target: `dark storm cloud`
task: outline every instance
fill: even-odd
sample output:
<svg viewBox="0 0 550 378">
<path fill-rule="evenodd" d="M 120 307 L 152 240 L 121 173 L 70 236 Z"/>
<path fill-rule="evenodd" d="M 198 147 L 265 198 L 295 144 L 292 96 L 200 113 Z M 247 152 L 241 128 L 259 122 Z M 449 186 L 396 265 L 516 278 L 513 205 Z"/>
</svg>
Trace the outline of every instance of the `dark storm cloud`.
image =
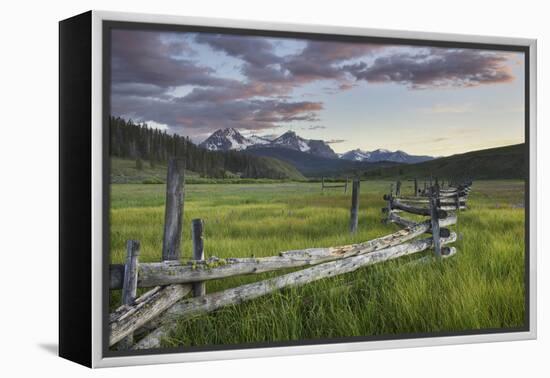
<svg viewBox="0 0 550 378">
<path fill-rule="evenodd" d="M 505 65 L 508 59 L 506 54 L 474 50 L 438 49 L 434 48 L 420 54 L 402 53 L 379 57 L 370 66 L 363 62 L 344 67 L 357 79 L 375 83 L 391 82 L 408 85 L 412 88 L 427 88 L 452 86 L 457 87 L 477 86 L 483 84 L 502 83 L 512 81 L 514 78 L 509 67 Z"/>
</svg>

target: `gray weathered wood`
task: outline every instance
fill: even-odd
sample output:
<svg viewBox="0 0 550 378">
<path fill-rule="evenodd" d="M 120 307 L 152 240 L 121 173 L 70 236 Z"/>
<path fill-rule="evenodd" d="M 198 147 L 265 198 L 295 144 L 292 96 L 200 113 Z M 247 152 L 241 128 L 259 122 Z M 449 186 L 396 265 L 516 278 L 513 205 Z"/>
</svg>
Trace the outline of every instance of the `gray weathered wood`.
<svg viewBox="0 0 550 378">
<path fill-rule="evenodd" d="M 401 196 L 395 199 L 403 203 L 418 204 L 418 203 L 423 204 L 429 204 L 431 200 L 427 197 L 415 197 Z M 442 205 L 456 205 L 456 195 L 452 197 L 443 197 L 439 199 Z M 466 205 L 467 197 L 459 197 L 459 201 L 462 206 Z M 384 201 L 389 199 L 389 195 L 384 195 L 383 197 Z"/>
<path fill-rule="evenodd" d="M 352 272 L 363 267 L 407 255 L 423 251 L 431 247 L 433 242 L 432 237 L 398 245 L 374 252 L 322 264 L 309 268 L 277 277 L 210 294 L 200 298 L 192 298 L 184 300 L 168 309 L 161 318 L 161 326 L 138 342 L 133 349 L 147 349 L 159 347 L 162 339 L 170 333 L 177 324 L 176 320 L 183 320 L 201 314 L 211 312 L 228 305 L 237 304 L 263 296 L 283 288 L 299 286 L 325 278 Z M 456 239 L 456 234 L 452 233 L 451 237 L 441 239 L 442 244 L 453 243 Z"/>
<path fill-rule="evenodd" d="M 352 194 L 350 214 L 350 223 L 349 228 L 351 233 L 357 233 L 358 222 L 359 204 L 360 182 L 359 178 L 354 178 L 352 186 Z"/>
<path fill-rule="evenodd" d="M 114 345 L 125 337 L 129 335 L 148 322 L 153 319 L 172 306 L 190 292 L 192 285 L 171 285 L 163 288 L 159 287 L 154 288 L 135 300 L 132 305 L 124 305 L 118 308 L 114 313 L 110 314 L 110 318 L 109 325 L 110 329 L 109 346 Z"/>
<path fill-rule="evenodd" d="M 137 293 L 138 265 L 139 250 L 140 246 L 139 241 L 133 240 L 127 240 L 127 257 L 124 272 L 124 278 L 122 290 L 122 305 L 132 305 L 136 299 Z M 129 334 L 119 343 L 118 350 L 125 350 L 130 349 L 134 342 L 133 334 Z"/>
<path fill-rule="evenodd" d="M 439 219 L 438 212 L 438 206 L 437 189 L 432 188 L 431 193 L 432 194 L 430 198 L 431 201 L 430 206 L 431 217 L 432 231 L 433 244 L 434 252 L 436 257 L 441 257 L 440 231 Z"/>
<path fill-rule="evenodd" d="M 398 197 L 400 196 L 401 192 L 401 182 L 399 179 L 396 183 L 396 187 L 395 196 Z"/>
<path fill-rule="evenodd" d="M 127 257 L 125 265 L 124 273 L 124 277 L 122 291 L 122 305 L 131 305 L 136 298 L 137 289 L 138 269 L 138 262 L 140 245 L 139 241 L 133 240 L 127 240 Z"/>
<path fill-rule="evenodd" d="M 467 198 L 467 197 L 469 193 L 464 191 L 455 191 L 453 192 L 440 192 L 439 198 L 443 199 L 444 198 L 454 198 L 457 194 L 461 197 L 463 197 Z"/>
<path fill-rule="evenodd" d="M 467 206 L 463 205 L 464 206 L 459 206 L 459 208 L 458 208 L 453 204 L 451 205 L 440 206 L 439 209 L 443 211 L 448 211 L 463 210 L 467 209 Z"/>
<path fill-rule="evenodd" d="M 171 158 L 168 163 L 166 190 L 165 219 L 163 241 L 162 257 L 164 261 L 173 260 L 179 260 L 181 253 L 180 249 L 183 219 L 184 193 L 184 173 L 185 163 L 183 159 Z"/>
<path fill-rule="evenodd" d="M 184 264 L 177 262 L 140 263 L 138 287 L 149 287 L 172 284 L 180 284 L 219 279 L 241 275 L 256 274 L 283 269 L 300 267 L 313 265 L 379 250 L 411 240 L 427 232 L 431 227 L 430 220 L 420 223 L 414 223 L 410 226 L 388 235 L 361 243 L 334 247 L 305 249 L 282 252 L 277 256 L 258 258 L 235 258 L 221 259 L 214 257 L 210 258 L 205 261 L 194 261 Z M 452 224 L 445 219 L 440 221 L 442 225 Z"/>
<path fill-rule="evenodd" d="M 417 178 L 414 178 L 414 196 L 417 197 L 418 195 L 418 183 Z"/>
<path fill-rule="evenodd" d="M 412 206 L 404 203 L 396 199 L 391 202 L 392 209 L 397 209 L 405 211 L 414 214 L 420 215 L 431 216 L 431 212 L 430 208 L 418 207 Z M 436 213 L 439 218 L 442 219 L 448 216 L 448 214 L 445 210 L 437 209 Z"/>
<path fill-rule="evenodd" d="M 192 229 L 193 251 L 193 259 L 197 261 L 203 261 L 205 257 L 204 254 L 203 228 L 203 221 L 200 219 L 192 219 Z M 193 294 L 196 298 L 202 296 L 206 294 L 206 287 L 204 282 L 194 282 L 193 285 Z"/>
<path fill-rule="evenodd" d="M 412 229 L 422 223 L 418 223 L 414 221 L 398 216 L 393 210 L 389 217 L 389 221 L 396 224 L 406 228 Z M 449 214 L 449 216 L 443 219 L 440 219 L 439 222 L 440 228 L 449 226 L 453 225 L 457 223 L 457 216 L 454 214 Z M 431 219 L 424 223 L 430 224 L 426 232 L 431 233 Z"/>
</svg>

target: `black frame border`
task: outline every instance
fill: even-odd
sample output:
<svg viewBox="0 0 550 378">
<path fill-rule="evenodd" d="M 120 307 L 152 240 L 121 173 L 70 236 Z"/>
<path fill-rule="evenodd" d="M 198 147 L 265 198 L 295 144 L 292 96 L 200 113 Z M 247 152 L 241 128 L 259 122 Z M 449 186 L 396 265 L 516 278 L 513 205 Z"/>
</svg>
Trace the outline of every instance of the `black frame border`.
<svg viewBox="0 0 550 378">
<path fill-rule="evenodd" d="M 116 357 L 232 350 L 237 350 L 315 345 L 324 345 L 359 342 L 399 340 L 508 333 L 526 332 L 530 331 L 530 229 L 530 189 L 531 185 L 530 134 L 530 46 L 508 44 L 448 41 L 413 38 L 381 37 L 323 33 L 224 27 L 104 20 L 102 24 L 102 89 L 103 179 L 103 218 L 102 281 L 103 285 L 102 296 L 102 357 Z M 524 115 L 525 159 L 527 166 L 527 176 L 525 180 L 525 235 L 524 286 L 525 309 L 524 327 L 468 330 L 452 332 L 436 332 L 393 335 L 352 336 L 340 338 L 269 342 L 191 347 L 160 348 L 130 351 L 109 351 L 108 341 L 109 335 L 108 321 L 109 313 L 109 289 L 110 231 L 109 217 L 110 205 L 110 131 L 109 127 L 111 84 L 111 33 L 113 29 L 158 31 L 173 32 L 213 33 L 254 36 L 348 42 L 355 43 L 382 43 L 399 45 L 456 48 L 476 49 L 500 51 L 520 52 L 524 54 Z"/>
</svg>

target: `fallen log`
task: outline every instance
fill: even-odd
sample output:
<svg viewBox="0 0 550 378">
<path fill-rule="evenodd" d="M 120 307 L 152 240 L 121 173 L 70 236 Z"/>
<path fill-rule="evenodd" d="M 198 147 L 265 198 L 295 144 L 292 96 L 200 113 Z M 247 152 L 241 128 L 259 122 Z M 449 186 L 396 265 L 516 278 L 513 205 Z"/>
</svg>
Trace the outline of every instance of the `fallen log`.
<svg viewBox="0 0 550 378">
<path fill-rule="evenodd" d="M 433 242 L 432 237 L 398 245 L 374 252 L 322 264 L 309 268 L 277 277 L 206 295 L 204 297 L 187 299 L 178 303 L 165 312 L 161 319 L 161 326 L 134 345 L 134 349 L 147 349 L 160 347 L 161 339 L 175 328 L 178 320 L 184 320 L 200 314 L 211 312 L 228 305 L 237 304 L 254 299 L 284 288 L 299 286 L 325 278 L 352 272 L 360 268 L 407 255 L 424 251 L 432 246 Z M 456 239 L 456 234 L 452 233 L 450 237 L 441 239 L 441 244 L 453 243 Z"/>
<path fill-rule="evenodd" d="M 233 258 L 221 259 L 214 257 L 204 260 L 194 260 L 183 264 L 178 261 L 169 261 L 154 263 L 143 263 L 139 265 L 138 282 L 138 287 L 149 287 L 197 282 L 224 278 L 241 275 L 262 273 L 276 270 L 314 265 L 360 254 L 368 253 L 402 243 L 415 238 L 426 232 L 430 229 L 429 221 L 415 224 L 391 234 L 362 243 L 335 247 L 321 248 L 314 248 L 282 252 L 279 256 L 256 258 Z M 116 289 L 122 285 L 117 280 L 122 280 L 124 273 L 119 271 L 116 275 L 111 275 L 111 289 Z M 111 266 L 111 272 L 118 270 Z"/>
<path fill-rule="evenodd" d="M 154 288 L 135 300 L 134 304 L 121 306 L 114 312 L 110 314 L 109 325 L 110 331 L 109 342 L 109 346 L 114 345 L 125 337 L 131 334 L 136 330 L 172 306 L 190 292 L 192 285 L 171 285 L 163 288 L 159 287 Z"/>
</svg>

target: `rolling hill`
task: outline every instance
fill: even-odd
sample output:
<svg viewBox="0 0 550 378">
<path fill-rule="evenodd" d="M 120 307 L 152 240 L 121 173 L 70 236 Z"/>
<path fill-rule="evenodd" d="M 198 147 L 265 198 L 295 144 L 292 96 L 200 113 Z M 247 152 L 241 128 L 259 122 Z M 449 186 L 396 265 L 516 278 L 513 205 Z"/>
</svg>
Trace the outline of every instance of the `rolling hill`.
<svg viewBox="0 0 550 378">
<path fill-rule="evenodd" d="M 468 177 L 472 179 L 519 179 L 527 177 L 527 164 L 526 157 L 527 152 L 525 144 L 518 144 L 509 146 L 481 150 L 460 154 L 454 155 L 416 164 L 402 165 L 395 167 L 390 167 L 371 170 L 364 174 L 368 177 L 396 177 L 407 178 L 433 176 L 445 177 L 449 178 L 454 177 Z"/>
<path fill-rule="evenodd" d="M 354 174 L 357 170 L 363 172 L 378 168 L 393 167 L 401 164 L 390 162 L 363 162 L 340 159 L 328 158 L 319 156 L 304 152 L 281 147 L 249 147 L 245 153 L 260 157 L 268 157 L 283 161 L 293 166 L 305 176 L 311 177 L 330 176 L 341 176 Z"/>
</svg>

